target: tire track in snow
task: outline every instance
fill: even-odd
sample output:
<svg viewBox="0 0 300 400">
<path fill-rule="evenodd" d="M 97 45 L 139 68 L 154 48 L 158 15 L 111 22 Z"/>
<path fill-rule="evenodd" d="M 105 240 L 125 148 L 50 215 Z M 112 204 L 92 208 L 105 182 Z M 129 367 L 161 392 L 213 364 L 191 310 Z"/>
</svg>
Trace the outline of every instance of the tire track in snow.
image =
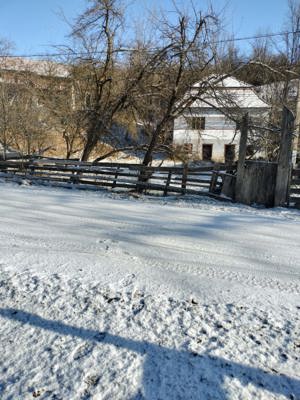
<svg viewBox="0 0 300 400">
<path fill-rule="evenodd" d="M 177 254 L 186 252 L 187 248 L 174 243 L 156 243 L 150 242 L 146 244 L 158 252 L 158 257 L 163 250 L 168 251 L 175 262 L 171 262 L 162 258 L 156 261 L 149 253 L 147 257 L 140 255 L 132 249 L 128 251 L 124 249 L 125 242 L 100 237 L 93 242 L 84 244 L 77 241 L 67 241 L 60 237 L 38 237 L 35 235 L 26 235 L 19 233 L 5 232 L 5 235 L 0 235 L 3 241 L 8 243 L 0 246 L 0 248 L 10 250 L 13 248 L 14 252 L 38 254 L 52 254 L 71 253 L 74 255 L 80 255 L 105 256 L 108 254 L 113 258 L 114 255 L 132 263 L 140 273 L 141 279 L 143 274 L 141 269 L 145 264 L 151 268 L 159 269 L 163 272 L 168 271 L 179 274 L 205 277 L 209 279 L 214 279 L 223 280 L 244 285 L 287 292 L 293 294 L 300 294 L 300 284 L 291 279 L 297 279 L 297 275 L 293 274 L 289 271 L 272 271 L 273 277 L 265 277 L 266 271 L 243 272 L 249 262 L 249 269 L 254 269 L 256 265 L 252 263 L 247 256 L 240 254 L 231 256 L 231 269 L 227 268 L 219 268 L 213 264 L 217 263 L 206 257 L 203 261 L 206 265 L 203 266 L 198 262 L 191 260 L 190 263 L 176 261 Z M 223 260 L 229 256 L 219 249 L 215 249 L 201 248 L 201 252 L 211 256 L 222 258 Z M 264 254 L 257 254 L 256 264 L 265 262 Z M 128 229 L 128 223 L 118 223 L 117 229 Z M 195 256 L 199 255 L 199 249 L 196 250 L 191 247 L 187 251 Z M 273 275 L 276 274 L 285 279 L 278 279 Z M 239 267 L 239 262 L 245 267 Z M 137 241 L 136 245 L 140 245 Z"/>
<path fill-rule="evenodd" d="M 293 294 L 300 294 L 300 284 L 292 281 L 285 282 L 275 278 L 261 276 L 257 270 L 255 274 L 248 273 L 210 266 L 202 266 L 198 263 L 192 262 L 188 264 L 175 262 L 171 263 L 164 260 L 159 261 L 131 254 L 127 251 L 124 251 L 117 241 L 103 239 L 99 239 L 96 244 L 90 247 L 85 246 L 81 246 L 75 243 L 63 242 L 58 240 L 53 242 L 49 247 L 49 241 L 47 243 L 40 239 L 37 246 L 32 243 L 37 239 L 27 237 L 28 241 L 24 247 L 24 241 L 22 241 L 22 246 L 14 245 L 14 251 L 42 253 L 65 253 L 100 256 L 104 256 L 108 253 L 112 255 L 122 255 L 122 259 L 127 258 L 140 270 L 142 266 L 146 264 L 149 268 L 161 270 L 163 272 L 167 271 L 180 274 L 204 277 L 210 279 L 224 280 L 242 285 L 258 287 L 264 289 L 269 289 L 287 292 Z M 1 249 L 11 249 L 11 246 L 0 246 Z M 205 264 L 209 261 L 205 259 Z"/>
<path fill-rule="evenodd" d="M 300 284 L 293 282 L 283 282 L 278 279 L 273 278 L 259 277 L 253 274 L 236 271 L 232 271 L 213 267 L 203 267 L 199 265 L 195 265 L 179 263 L 172 263 L 152 261 L 143 260 L 150 268 L 157 268 L 163 271 L 168 271 L 179 274 L 199 276 L 211 279 L 225 280 L 243 285 L 258 287 L 264 289 L 269 289 L 283 291 L 292 294 L 300 294 Z"/>
</svg>

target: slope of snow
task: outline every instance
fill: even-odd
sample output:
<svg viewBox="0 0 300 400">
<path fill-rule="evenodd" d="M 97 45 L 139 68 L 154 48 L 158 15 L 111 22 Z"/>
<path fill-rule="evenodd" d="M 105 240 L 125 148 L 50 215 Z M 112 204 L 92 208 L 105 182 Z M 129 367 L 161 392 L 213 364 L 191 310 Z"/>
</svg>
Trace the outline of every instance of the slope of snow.
<svg viewBox="0 0 300 400">
<path fill-rule="evenodd" d="M 300 399 L 300 280 L 300 213 L 295 210 L 266 210 L 190 198 L 142 198 L 138 200 L 120 195 L 14 185 L 0 182 L 0 350 L 0 399 L 7 399 L 172 399 Z"/>
</svg>

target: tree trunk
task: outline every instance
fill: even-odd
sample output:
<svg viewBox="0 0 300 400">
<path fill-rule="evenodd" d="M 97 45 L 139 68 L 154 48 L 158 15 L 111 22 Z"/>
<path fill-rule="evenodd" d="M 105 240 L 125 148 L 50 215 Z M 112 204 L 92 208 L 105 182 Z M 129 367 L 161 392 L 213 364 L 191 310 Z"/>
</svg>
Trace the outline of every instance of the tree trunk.
<svg viewBox="0 0 300 400">
<path fill-rule="evenodd" d="M 81 160 L 81 161 L 85 162 L 88 161 L 90 155 L 92 151 L 95 146 L 93 146 L 91 142 L 88 141 L 85 146 L 82 153 Z"/>
<path fill-rule="evenodd" d="M 89 158 L 92 152 L 96 146 L 98 142 L 100 136 L 99 131 L 100 133 L 100 129 L 97 129 L 97 124 L 98 126 L 97 122 L 96 125 L 94 125 L 88 130 L 87 135 L 87 141 L 84 147 L 81 158 L 81 161 L 88 161 Z"/>
</svg>

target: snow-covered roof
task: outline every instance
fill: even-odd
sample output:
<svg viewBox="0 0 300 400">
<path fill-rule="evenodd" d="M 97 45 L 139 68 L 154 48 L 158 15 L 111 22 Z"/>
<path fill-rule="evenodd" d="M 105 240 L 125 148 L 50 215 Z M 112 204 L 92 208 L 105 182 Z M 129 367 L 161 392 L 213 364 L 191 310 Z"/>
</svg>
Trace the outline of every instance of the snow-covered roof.
<svg viewBox="0 0 300 400">
<path fill-rule="evenodd" d="M 239 80 L 234 77 L 225 75 L 222 76 L 218 75 L 210 75 L 209 77 L 204 80 L 195 83 L 192 87 L 198 87 L 203 86 L 207 82 L 211 85 L 217 87 L 222 88 L 252 88 L 252 85 L 245 82 Z"/>
<path fill-rule="evenodd" d="M 9 71 L 28 72 L 34 73 L 43 76 L 53 76 L 58 77 L 65 78 L 69 76 L 69 69 L 65 64 L 56 63 L 52 61 L 36 60 L 31 60 L 23 58 L 18 57 L 14 58 L 8 57 L 2 57 L 0 60 L 0 69 Z"/>
<path fill-rule="evenodd" d="M 204 108 L 216 107 L 217 108 L 246 108 L 267 109 L 271 107 L 257 95 L 252 85 L 239 80 L 233 77 L 224 76 L 224 78 L 221 76 L 212 75 L 205 80 L 198 82 L 193 85 L 191 90 L 197 91 L 202 87 L 201 93 L 198 99 L 193 103 L 191 107 Z"/>
</svg>

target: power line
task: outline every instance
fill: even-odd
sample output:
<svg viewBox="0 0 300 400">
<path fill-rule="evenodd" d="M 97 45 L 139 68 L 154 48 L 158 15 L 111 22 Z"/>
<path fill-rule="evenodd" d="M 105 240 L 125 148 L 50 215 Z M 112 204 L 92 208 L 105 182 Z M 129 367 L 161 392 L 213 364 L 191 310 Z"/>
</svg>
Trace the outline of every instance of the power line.
<svg viewBox="0 0 300 400">
<path fill-rule="evenodd" d="M 75 52 L 69 51 L 71 52 L 52 53 L 22 54 L 12 54 L 0 55 L 0 58 L 48 58 L 53 57 L 72 56 L 89 57 L 92 53 L 93 55 L 98 54 L 102 54 L 106 51 L 95 51 L 90 53 L 88 52 Z M 289 35 L 294 34 L 299 34 L 300 30 L 295 31 L 286 31 L 274 33 L 265 34 L 261 34 L 253 36 L 240 37 L 236 38 L 230 38 L 216 41 L 209 43 L 212 45 L 233 42 L 251 40 L 265 38 L 269 38 L 273 37 Z M 141 51 L 141 49 L 122 47 L 113 51 L 116 53 L 137 52 Z M 156 51 L 162 49 L 157 47 L 157 48 L 144 49 L 150 51 Z"/>
<path fill-rule="evenodd" d="M 228 39 L 221 40 L 216 42 L 214 42 L 214 44 L 218 44 L 222 43 L 239 41 L 250 40 L 254 39 L 267 38 L 279 36 L 289 35 L 292 34 L 296 34 L 300 33 L 300 30 L 296 30 L 298 31 L 285 31 L 276 33 L 262 34 L 254 36 L 244 37 Z"/>
</svg>

